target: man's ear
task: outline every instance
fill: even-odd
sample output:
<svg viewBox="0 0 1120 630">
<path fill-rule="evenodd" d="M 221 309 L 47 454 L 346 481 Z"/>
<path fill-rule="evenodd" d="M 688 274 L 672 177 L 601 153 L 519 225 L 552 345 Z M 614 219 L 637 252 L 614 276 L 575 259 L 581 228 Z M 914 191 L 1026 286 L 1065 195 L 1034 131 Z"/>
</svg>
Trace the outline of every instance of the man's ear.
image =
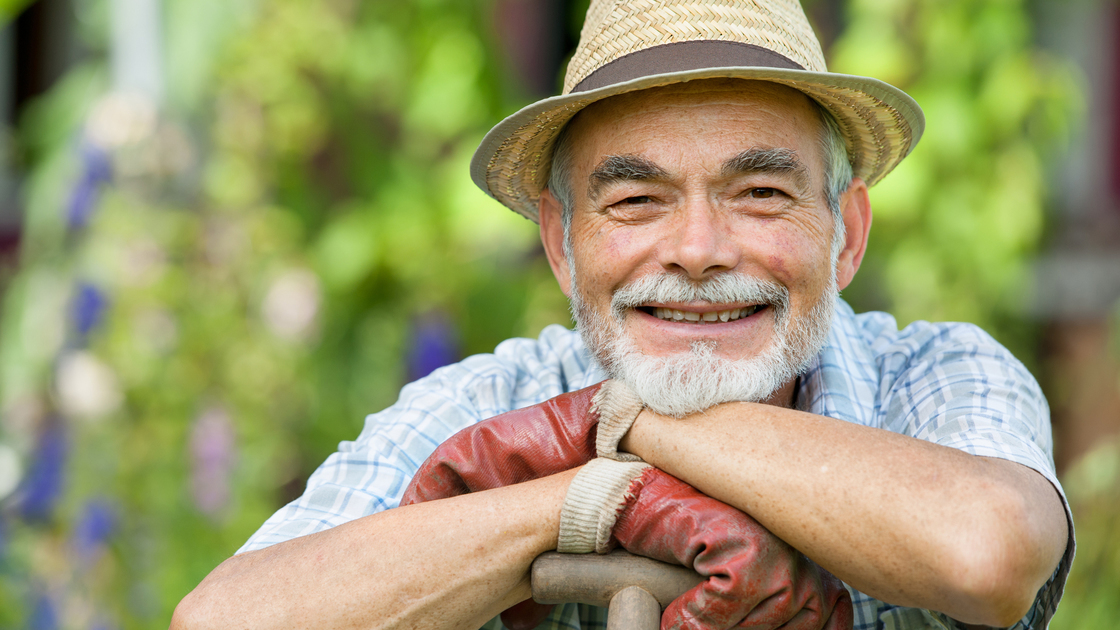
<svg viewBox="0 0 1120 630">
<path fill-rule="evenodd" d="M 866 250 L 872 219 L 871 207 L 866 183 L 861 178 L 854 178 L 849 188 L 841 197 L 840 202 L 846 233 L 844 246 L 840 252 L 836 263 L 838 289 L 844 289 L 849 285 L 859 268 Z"/>
<path fill-rule="evenodd" d="M 564 254 L 563 247 L 564 235 L 561 204 L 547 188 L 541 192 L 538 205 L 540 232 L 543 246 L 550 265 L 563 293 L 570 297 L 570 278 L 569 262 Z"/>
</svg>

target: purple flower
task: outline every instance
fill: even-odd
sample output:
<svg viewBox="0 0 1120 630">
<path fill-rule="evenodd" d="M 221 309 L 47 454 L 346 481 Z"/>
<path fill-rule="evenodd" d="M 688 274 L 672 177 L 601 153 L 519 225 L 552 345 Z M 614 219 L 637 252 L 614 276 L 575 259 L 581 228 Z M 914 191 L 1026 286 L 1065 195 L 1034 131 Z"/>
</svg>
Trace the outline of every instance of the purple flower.
<svg viewBox="0 0 1120 630">
<path fill-rule="evenodd" d="M 31 460 L 29 468 L 18 493 L 18 509 L 26 520 L 47 520 L 51 517 L 55 505 L 63 490 L 64 476 L 64 469 L 69 448 L 64 428 L 57 418 L 49 422 L 39 437 L 38 443 Z"/>
<path fill-rule="evenodd" d="M 103 318 L 108 302 L 106 296 L 96 287 L 89 283 L 84 282 L 79 284 L 72 305 L 72 313 L 75 328 L 80 338 L 85 339 L 91 331 L 99 325 Z"/>
<path fill-rule="evenodd" d="M 78 557 L 86 561 L 91 560 L 116 529 L 117 519 L 117 511 L 112 503 L 102 498 L 95 498 L 86 503 L 76 525 L 72 541 Z"/>
<path fill-rule="evenodd" d="M 35 597 L 28 623 L 29 630 L 55 630 L 59 627 L 58 616 L 55 606 L 47 594 L 40 593 Z"/>
<path fill-rule="evenodd" d="M 413 337 L 407 360 L 409 380 L 415 380 L 426 376 L 438 368 L 453 363 L 459 359 L 457 336 L 451 322 L 441 313 L 430 313 L 420 317 L 413 331 Z"/>
<path fill-rule="evenodd" d="M 90 144 L 83 144 L 81 151 L 82 172 L 71 194 L 67 210 L 67 220 L 71 229 L 79 229 L 86 225 L 97 203 L 101 185 L 110 181 L 112 176 L 112 167 L 109 156 L 105 151 Z"/>
<path fill-rule="evenodd" d="M 231 493 L 229 483 L 233 470 L 236 453 L 236 438 L 231 421 L 225 410 L 219 407 L 211 407 L 198 417 L 192 429 L 190 441 L 190 450 L 192 462 L 191 489 L 195 503 L 200 511 L 212 517 L 217 517 L 229 503 Z"/>
</svg>

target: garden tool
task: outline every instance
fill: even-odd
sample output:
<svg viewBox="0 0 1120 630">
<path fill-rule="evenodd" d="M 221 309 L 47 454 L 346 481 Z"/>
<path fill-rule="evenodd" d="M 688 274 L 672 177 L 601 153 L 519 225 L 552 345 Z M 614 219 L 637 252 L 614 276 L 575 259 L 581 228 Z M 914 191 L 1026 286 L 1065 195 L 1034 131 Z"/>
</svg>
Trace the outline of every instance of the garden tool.
<svg viewBox="0 0 1120 630">
<path fill-rule="evenodd" d="M 701 582 L 705 578 L 688 568 L 634 555 L 622 550 L 616 550 L 608 554 L 568 554 L 553 552 L 543 554 L 534 561 L 531 571 L 532 599 L 541 604 L 580 603 L 609 607 L 607 630 L 656 630 L 660 629 L 662 609 L 675 599 Z"/>
<path fill-rule="evenodd" d="M 584 465 L 570 484 L 561 513 L 558 551 L 578 554 L 605 553 L 617 545 L 634 554 L 687 567 L 704 576 L 704 580 L 668 603 L 664 615 L 664 628 L 725 629 L 733 626 L 798 630 L 850 630 L 853 625 L 852 599 L 840 580 L 767 530 L 748 514 L 704 494 L 684 482 L 646 463 L 597 458 Z"/>
</svg>

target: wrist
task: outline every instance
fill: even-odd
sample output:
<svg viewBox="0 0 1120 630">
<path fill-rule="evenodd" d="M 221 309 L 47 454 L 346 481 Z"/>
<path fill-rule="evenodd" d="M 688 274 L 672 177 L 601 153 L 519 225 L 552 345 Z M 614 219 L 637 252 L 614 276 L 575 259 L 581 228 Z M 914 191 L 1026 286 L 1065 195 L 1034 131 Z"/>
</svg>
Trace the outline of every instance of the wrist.
<svg viewBox="0 0 1120 630">
<path fill-rule="evenodd" d="M 650 430 L 659 418 L 658 414 L 646 408 L 639 413 L 628 430 L 622 437 L 618 444 L 618 450 L 636 455 L 644 461 L 652 463 L 648 456 L 652 455 L 649 445 Z"/>
<path fill-rule="evenodd" d="M 638 457 L 619 448 L 621 439 L 629 430 L 633 422 L 645 406 L 639 397 L 625 382 L 618 380 L 607 380 L 603 384 L 593 400 L 592 411 L 598 418 L 598 426 L 596 440 L 596 450 L 598 457 L 621 461 L 639 461 Z"/>
<path fill-rule="evenodd" d="M 533 540 L 534 556 L 557 548 L 561 510 L 571 482 L 582 467 L 579 467 L 538 479 L 497 489 L 497 492 L 516 492 L 519 496 L 514 505 L 514 512 L 520 516 L 522 531 L 532 532 Z"/>
<path fill-rule="evenodd" d="M 561 512 L 557 550 L 563 553 L 604 553 L 609 550 L 611 534 L 616 520 L 628 501 L 633 499 L 634 488 L 633 483 L 650 466 L 642 462 L 626 462 L 603 458 L 597 458 L 585 465 L 571 482 Z"/>
</svg>

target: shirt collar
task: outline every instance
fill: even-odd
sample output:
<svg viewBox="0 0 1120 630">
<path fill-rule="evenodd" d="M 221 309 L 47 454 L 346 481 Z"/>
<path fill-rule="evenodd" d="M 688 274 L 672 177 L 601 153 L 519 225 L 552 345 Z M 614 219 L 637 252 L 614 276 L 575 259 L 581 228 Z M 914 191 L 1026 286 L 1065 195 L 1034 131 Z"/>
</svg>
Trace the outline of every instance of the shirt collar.
<svg viewBox="0 0 1120 630">
<path fill-rule="evenodd" d="M 878 409 L 878 367 L 875 355 L 862 336 L 854 312 L 846 302 L 837 298 L 837 306 L 826 344 L 802 376 L 795 407 L 800 410 L 868 426 L 875 426 Z"/>
</svg>

